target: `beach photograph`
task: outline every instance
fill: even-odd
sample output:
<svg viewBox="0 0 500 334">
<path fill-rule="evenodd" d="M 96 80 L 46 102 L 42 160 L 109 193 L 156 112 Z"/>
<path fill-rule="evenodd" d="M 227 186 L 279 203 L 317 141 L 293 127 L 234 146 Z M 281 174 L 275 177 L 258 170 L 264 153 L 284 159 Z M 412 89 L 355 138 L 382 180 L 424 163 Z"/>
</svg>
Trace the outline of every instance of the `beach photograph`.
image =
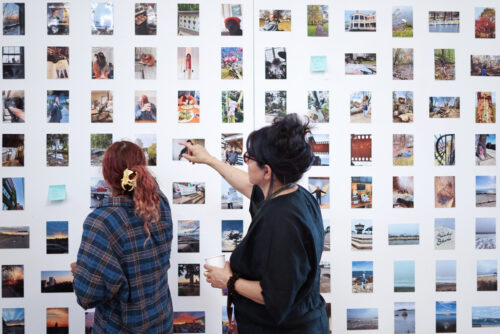
<svg viewBox="0 0 500 334">
<path fill-rule="evenodd" d="M 456 291 L 456 260 L 436 260 L 436 292 L 452 291 Z"/>
<path fill-rule="evenodd" d="M 3 334 L 25 334 L 25 313 L 24 308 L 2 308 L 2 328 Z"/>
<path fill-rule="evenodd" d="M 455 201 L 455 176 L 434 176 L 435 201 L 435 208 L 454 208 L 456 204 Z"/>
<path fill-rule="evenodd" d="M 388 224 L 388 245 L 419 245 L 419 224 Z"/>
<path fill-rule="evenodd" d="M 230 185 L 225 179 L 221 178 L 221 209 L 243 209 L 243 195 Z"/>
<path fill-rule="evenodd" d="M 483 327 L 487 328 L 488 327 L 500 327 L 500 306 L 472 306 L 472 327 L 474 328 Z"/>
<path fill-rule="evenodd" d="M 200 296 L 200 264 L 178 264 L 178 296 Z"/>
<path fill-rule="evenodd" d="M 102 166 L 102 160 L 104 153 L 108 147 L 112 144 L 113 140 L 113 135 L 109 133 L 110 134 L 90 134 L 90 156 L 91 166 Z"/>
<path fill-rule="evenodd" d="M 475 148 L 476 166 L 496 166 L 496 134 L 475 134 Z"/>
<path fill-rule="evenodd" d="M 3 195 L 2 202 L 2 210 L 24 210 L 25 203 L 24 188 L 24 177 L 16 177 L 14 178 L 2 178 L 2 191 Z"/>
<path fill-rule="evenodd" d="M 243 238 L 243 220 L 222 220 L 221 225 L 221 248 L 222 252 L 232 252 L 239 244 Z"/>
<path fill-rule="evenodd" d="M 496 207 L 496 175 L 490 176 L 486 176 L 480 175 L 482 176 L 476 176 L 476 207 Z"/>
<path fill-rule="evenodd" d="M 308 91 L 308 110 L 307 115 L 311 120 L 312 122 L 319 123 L 328 123 L 330 115 L 329 104 L 329 91 L 323 91 L 316 90 L 312 91 Z"/>
<path fill-rule="evenodd" d="M 351 166 L 372 166 L 372 134 L 351 134 Z"/>
<path fill-rule="evenodd" d="M 351 219 L 351 250 L 373 250 L 373 223 L 371 219 Z"/>
<path fill-rule="evenodd" d="M 414 162 L 414 136 L 410 134 L 393 134 L 393 166 L 413 166 Z"/>
<path fill-rule="evenodd" d="M 374 287 L 373 261 L 352 261 L 352 293 L 373 293 Z"/>
<path fill-rule="evenodd" d="M 330 209 L 330 182 L 329 177 L 308 177 L 308 189 L 317 201 L 321 209 Z"/>
<path fill-rule="evenodd" d="M 442 97 L 430 96 L 429 99 L 429 118 L 460 118 L 460 96 L 452 97 Z"/>
<path fill-rule="evenodd" d="M 358 177 L 351 176 L 351 208 L 372 208 L 373 196 L 372 177 L 368 176 L 362 176 L 364 177 L 356 176 Z"/>
<path fill-rule="evenodd" d="M 415 261 L 394 261 L 394 292 L 415 292 Z"/>
<path fill-rule="evenodd" d="M 496 123 L 496 96 L 495 92 L 490 92 L 483 91 L 481 92 L 476 92 L 475 97 L 475 119 L 476 123 Z"/>
<path fill-rule="evenodd" d="M 378 308 L 347 308 L 347 330 L 371 330 L 378 329 Z"/>
<path fill-rule="evenodd" d="M 413 8 L 410 6 L 392 6 L 392 37 L 413 37 Z"/>
<path fill-rule="evenodd" d="M 415 302 L 394 302 L 394 334 L 415 334 Z"/>
<path fill-rule="evenodd" d="M 497 260 L 477 260 L 477 291 L 497 291 Z"/>
<path fill-rule="evenodd" d="M 173 182 L 173 204 L 205 204 L 205 182 Z"/>
<path fill-rule="evenodd" d="M 350 96 L 350 123 L 371 123 L 372 111 L 372 102 L 371 104 L 372 95 L 371 91 L 355 91 Z"/>
<path fill-rule="evenodd" d="M 185 311 L 183 312 L 174 312 L 173 327 L 173 333 L 205 333 L 205 311 Z"/>
<path fill-rule="evenodd" d="M 325 234 L 324 242 L 324 246 L 323 251 L 330 251 L 331 247 L 331 239 L 330 234 L 331 236 L 331 231 L 330 220 L 328 219 L 323 219 L 324 234 Z"/>
<path fill-rule="evenodd" d="M 457 11 L 429 11 L 429 32 L 442 33 L 458 33 L 460 30 L 460 13 Z"/>
<path fill-rule="evenodd" d="M 331 266 L 329 261 L 320 261 L 320 293 L 330 293 L 331 291 Z"/>
<path fill-rule="evenodd" d="M 393 68 L 393 80 L 413 80 L 414 74 L 414 48 L 393 48 L 392 52 L 393 56 L 392 62 Z"/>
<path fill-rule="evenodd" d="M 446 166 L 455 165 L 455 134 L 434 134 L 434 165 L 439 166 Z"/>
<path fill-rule="evenodd" d="M 47 308 L 46 313 L 46 334 L 69 334 L 69 308 Z"/>
<path fill-rule="evenodd" d="M 414 208 L 414 176 L 393 176 L 393 208 Z"/>
<path fill-rule="evenodd" d="M 376 53 L 345 53 L 345 75 L 374 75 L 377 73 L 376 62 Z"/>
<path fill-rule="evenodd" d="M 46 250 L 47 254 L 68 254 L 68 221 L 46 221 Z"/>
<path fill-rule="evenodd" d="M 329 134 L 310 134 L 307 138 L 307 140 L 312 149 L 312 151 L 314 158 L 312 164 L 314 166 L 329 166 L 330 144 Z"/>
<path fill-rule="evenodd" d="M 476 218 L 476 222 L 475 249 L 496 249 L 496 218 L 494 217 L 480 218 Z"/>
<path fill-rule="evenodd" d="M 393 113 L 393 123 L 413 123 L 413 91 L 393 91 L 393 109 L 392 107 Z"/>
<path fill-rule="evenodd" d="M 0 227 L 0 249 L 28 248 L 29 248 L 29 241 L 30 237 L 29 226 L 8 226 L 4 227 Z"/>
<path fill-rule="evenodd" d="M 434 228 L 435 234 L 434 240 L 435 250 L 451 250 L 455 249 L 455 239 L 456 235 L 455 228 L 455 218 L 435 218 L 434 224 Z"/>
<path fill-rule="evenodd" d="M 20 298 L 24 297 L 24 265 L 1 265 L 2 277 L 2 298 Z"/>
<path fill-rule="evenodd" d="M 178 237 L 177 241 L 178 247 L 178 253 L 198 253 L 200 244 L 200 220 L 179 220 L 178 223 L 178 230 L 177 228 Z"/>
<path fill-rule="evenodd" d="M 73 276 L 71 271 L 41 271 L 41 293 L 65 293 L 74 291 L 73 284 Z"/>
<path fill-rule="evenodd" d="M 457 320 L 456 309 L 456 301 L 436 301 L 436 333 L 456 333 L 456 324 Z"/>
<path fill-rule="evenodd" d="M 47 134 L 46 141 L 46 160 L 47 166 L 69 166 L 69 134 Z"/>
</svg>

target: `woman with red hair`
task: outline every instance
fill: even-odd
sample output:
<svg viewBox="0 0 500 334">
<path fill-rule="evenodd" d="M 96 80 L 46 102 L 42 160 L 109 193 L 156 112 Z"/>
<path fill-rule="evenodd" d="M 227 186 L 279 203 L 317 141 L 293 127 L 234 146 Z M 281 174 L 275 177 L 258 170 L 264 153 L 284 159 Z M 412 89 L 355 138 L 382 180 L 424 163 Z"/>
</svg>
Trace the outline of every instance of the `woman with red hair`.
<svg viewBox="0 0 500 334">
<path fill-rule="evenodd" d="M 102 163 L 102 170 L 104 178 L 111 190 L 112 196 L 106 198 L 89 214 L 84 223 L 82 239 L 76 263 L 71 265 L 74 276 L 74 288 L 78 302 L 84 309 L 95 308 L 93 333 L 172 333 L 173 313 L 167 273 L 170 266 L 170 259 L 172 235 L 172 219 L 168 201 L 147 169 L 144 152 L 138 145 L 127 141 L 120 141 L 112 144 L 105 152 Z"/>
</svg>

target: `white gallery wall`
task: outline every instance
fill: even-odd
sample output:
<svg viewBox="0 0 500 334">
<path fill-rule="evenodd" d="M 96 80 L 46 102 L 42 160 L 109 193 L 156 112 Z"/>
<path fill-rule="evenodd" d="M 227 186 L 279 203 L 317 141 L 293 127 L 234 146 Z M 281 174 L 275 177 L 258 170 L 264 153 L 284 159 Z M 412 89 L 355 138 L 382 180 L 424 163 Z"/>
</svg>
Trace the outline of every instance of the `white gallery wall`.
<svg viewBox="0 0 500 334">
<path fill-rule="evenodd" d="M 1 178 L 24 178 L 24 210 L 0 210 L 0 227 L 29 226 L 29 249 L 0 248 L 0 265 L 24 265 L 24 297 L 0 298 L 0 308 L 25 308 L 25 333 L 45 333 L 47 307 L 69 308 L 69 333 L 85 333 L 85 312 L 77 305 L 74 293 L 41 293 L 41 271 L 66 270 L 76 259 L 84 219 L 89 212 L 91 177 L 100 177 L 100 167 L 90 165 L 90 134 L 111 133 L 114 141 L 125 139 L 134 141 L 141 134 L 156 134 L 157 152 L 156 166 L 149 167 L 171 203 L 174 233 L 169 281 L 175 312 L 205 312 L 205 333 L 221 333 L 226 297 L 206 283 L 200 274 L 200 296 L 178 296 L 178 264 L 204 264 L 204 259 L 221 253 L 221 220 L 243 220 L 243 232 L 249 227 L 248 199 L 243 201 L 243 209 L 221 209 L 222 178 L 208 167 L 172 160 L 172 140 L 184 138 L 205 139 L 205 146 L 214 156 L 221 157 L 221 135 L 242 133 L 244 142 L 251 131 L 266 125 L 265 96 L 267 91 L 287 91 L 286 113 L 308 114 L 308 91 L 329 91 L 329 123 L 314 123 L 313 134 L 329 135 L 329 166 L 313 166 L 300 183 L 309 188 L 309 177 L 329 177 L 329 208 L 322 209 L 324 219 L 330 222 L 330 249 L 324 252 L 322 258 L 330 272 L 324 272 L 324 298 L 331 306 L 331 327 L 334 333 L 348 332 L 347 309 L 377 308 L 378 329 L 354 331 L 358 333 L 393 333 L 395 324 L 395 302 L 415 302 L 415 333 L 432 333 L 436 332 L 436 302 L 456 302 L 456 333 L 497 333 L 498 327 L 472 328 L 472 306 L 500 306 L 500 291 L 477 291 L 477 264 L 483 260 L 499 260 L 499 249 L 476 249 L 476 218 L 489 218 L 498 221 L 499 207 L 476 207 L 476 176 L 498 176 L 498 165 L 477 166 L 475 136 L 479 134 L 499 134 L 498 123 L 477 123 L 475 109 L 476 92 L 500 92 L 500 76 L 471 76 L 471 55 L 500 55 L 499 39 L 474 38 L 474 7 L 500 7 L 497 1 L 462 0 L 352 1 L 266 0 L 240 1 L 202 0 L 196 1 L 150 0 L 157 4 L 157 35 L 139 36 L 134 33 L 134 11 L 136 0 L 114 0 L 114 31 L 112 35 L 91 35 L 91 0 L 69 0 L 70 31 L 68 35 L 47 35 L 47 0 L 25 0 L 26 26 L 24 35 L 2 35 L 0 46 L 24 46 L 25 79 L 1 79 L 1 90 L 24 90 L 26 122 L 17 124 L 1 122 L 1 134 L 24 134 L 24 167 L 1 166 Z M 69 165 L 62 167 L 46 166 L 46 134 L 69 134 Z M 69 250 L 67 254 L 46 254 L 46 221 L 68 221 Z M 242 90 L 244 98 L 244 122 L 223 124 L 221 113 L 221 91 Z M 91 91 L 112 89 L 114 113 L 112 123 L 91 123 Z M 199 36 L 177 36 L 177 3 L 199 3 Z M 69 90 L 69 123 L 47 123 L 47 90 Z M 178 123 L 177 101 L 178 90 L 199 91 L 200 123 Z M 65 79 L 47 79 L 47 46 L 69 47 L 69 77 Z M 91 78 L 92 47 L 113 47 L 114 79 L 101 80 Z M 205 204 L 174 204 L 172 187 L 174 182 L 203 182 L 205 186 Z M 135 91 L 156 91 L 157 123 L 137 123 L 134 118 Z M 243 36 L 221 36 L 221 3 L 242 4 Z M 329 37 L 307 37 L 307 5 L 328 5 Z M 376 10 L 376 32 L 347 32 L 344 27 L 345 10 Z M 242 80 L 221 79 L 221 47 L 242 48 L 243 60 Z M 199 252 L 178 252 L 178 220 L 200 220 Z M 259 11 L 279 9 L 291 11 L 291 31 L 270 32 L 259 30 Z M 392 38 L 392 6 L 406 5 L 413 7 L 413 38 Z M 376 75 L 349 75 L 344 72 L 346 53 L 376 53 Z M 460 16 L 459 33 L 429 33 L 429 11 L 458 11 Z M 156 48 L 156 79 L 136 79 L 134 61 L 135 47 Z M 265 48 L 286 48 L 287 79 L 265 79 Z M 180 47 L 199 48 L 199 79 L 178 79 L 178 51 Z M 455 165 L 437 166 L 434 160 L 434 136 L 438 134 L 455 134 Z M 429 97 L 461 97 L 459 118 L 433 118 L 429 116 Z M 393 48 L 413 48 L 413 80 L 393 80 Z M 393 176 L 413 176 L 413 208 L 393 208 Z M 371 120 L 364 123 L 351 122 L 349 97 L 357 91 L 371 91 Z M 435 80 L 434 49 L 455 49 L 455 80 Z M 413 91 L 413 123 L 397 123 L 393 120 L 393 91 Z M 371 134 L 371 165 L 351 166 L 351 134 Z M 413 166 L 393 165 L 393 134 L 413 134 Z M 353 261 L 373 261 L 373 292 L 353 293 Z M 352 220 L 367 219 L 373 224 L 372 250 L 356 250 L 351 247 Z M 455 176 L 454 208 L 435 208 L 435 176 Z M 371 208 L 352 208 L 351 177 L 372 177 Z M 394 292 L 394 261 L 414 261 L 414 292 Z M 436 291 L 436 262 L 443 260 L 456 260 L 456 291 Z M 439 250 L 435 248 L 435 219 L 452 218 L 455 222 L 455 245 L 453 249 Z M 393 224 L 418 224 L 419 242 L 412 245 L 389 245 L 389 226 Z M 66 185 L 66 200 L 54 202 L 48 199 L 49 185 Z M 310 56 L 327 56 L 327 71 L 311 73 Z"/>
</svg>

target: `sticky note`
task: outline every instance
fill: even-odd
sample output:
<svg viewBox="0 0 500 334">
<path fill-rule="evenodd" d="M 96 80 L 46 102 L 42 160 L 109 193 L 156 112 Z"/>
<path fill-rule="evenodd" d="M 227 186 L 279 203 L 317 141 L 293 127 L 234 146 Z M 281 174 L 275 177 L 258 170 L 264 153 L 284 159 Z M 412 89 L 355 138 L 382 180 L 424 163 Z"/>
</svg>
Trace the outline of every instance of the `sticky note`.
<svg viewBox="0 0 500 334">
<path fill-rule="evenodd" d="M 49 201 L 62 201 L 66 199 L 66 185 L 49 185 Z"/>
<path fill-rule="evenodd" d="M 311 72 L 323 72 L 327 71 L 327 56 L 311 56 L 310 64 Z"/>
</svg>

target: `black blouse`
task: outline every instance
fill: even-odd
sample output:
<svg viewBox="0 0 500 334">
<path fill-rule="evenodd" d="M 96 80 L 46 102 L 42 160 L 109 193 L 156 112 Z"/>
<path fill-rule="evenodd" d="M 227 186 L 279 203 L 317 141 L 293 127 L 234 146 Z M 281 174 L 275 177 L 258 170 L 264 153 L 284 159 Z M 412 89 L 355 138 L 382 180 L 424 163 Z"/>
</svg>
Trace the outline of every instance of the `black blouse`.
<svg viewBox="0 0 500 334">
<path fill-rule="evenodd" d="M 297 191 L 264 201 L 264 196 L 259 186 L 254 186 L 251 197 L 250 212 L 252 216 L 252 222 L 246 235 L 233 252 L 230 260 L 231 268 L 245 279 L 260 282 L 264 301 L 262 305 L 242 296 L 236 296 L 234 302 L 239 334 L 272 333 L 328 334 L 329 330 L 324 300 L 320 294 L 320 272 L 319 265 L 324 243 L 324 233 L 321 212 L 317 202 L 308 191 L 299 186 Z"/>
</svg>

